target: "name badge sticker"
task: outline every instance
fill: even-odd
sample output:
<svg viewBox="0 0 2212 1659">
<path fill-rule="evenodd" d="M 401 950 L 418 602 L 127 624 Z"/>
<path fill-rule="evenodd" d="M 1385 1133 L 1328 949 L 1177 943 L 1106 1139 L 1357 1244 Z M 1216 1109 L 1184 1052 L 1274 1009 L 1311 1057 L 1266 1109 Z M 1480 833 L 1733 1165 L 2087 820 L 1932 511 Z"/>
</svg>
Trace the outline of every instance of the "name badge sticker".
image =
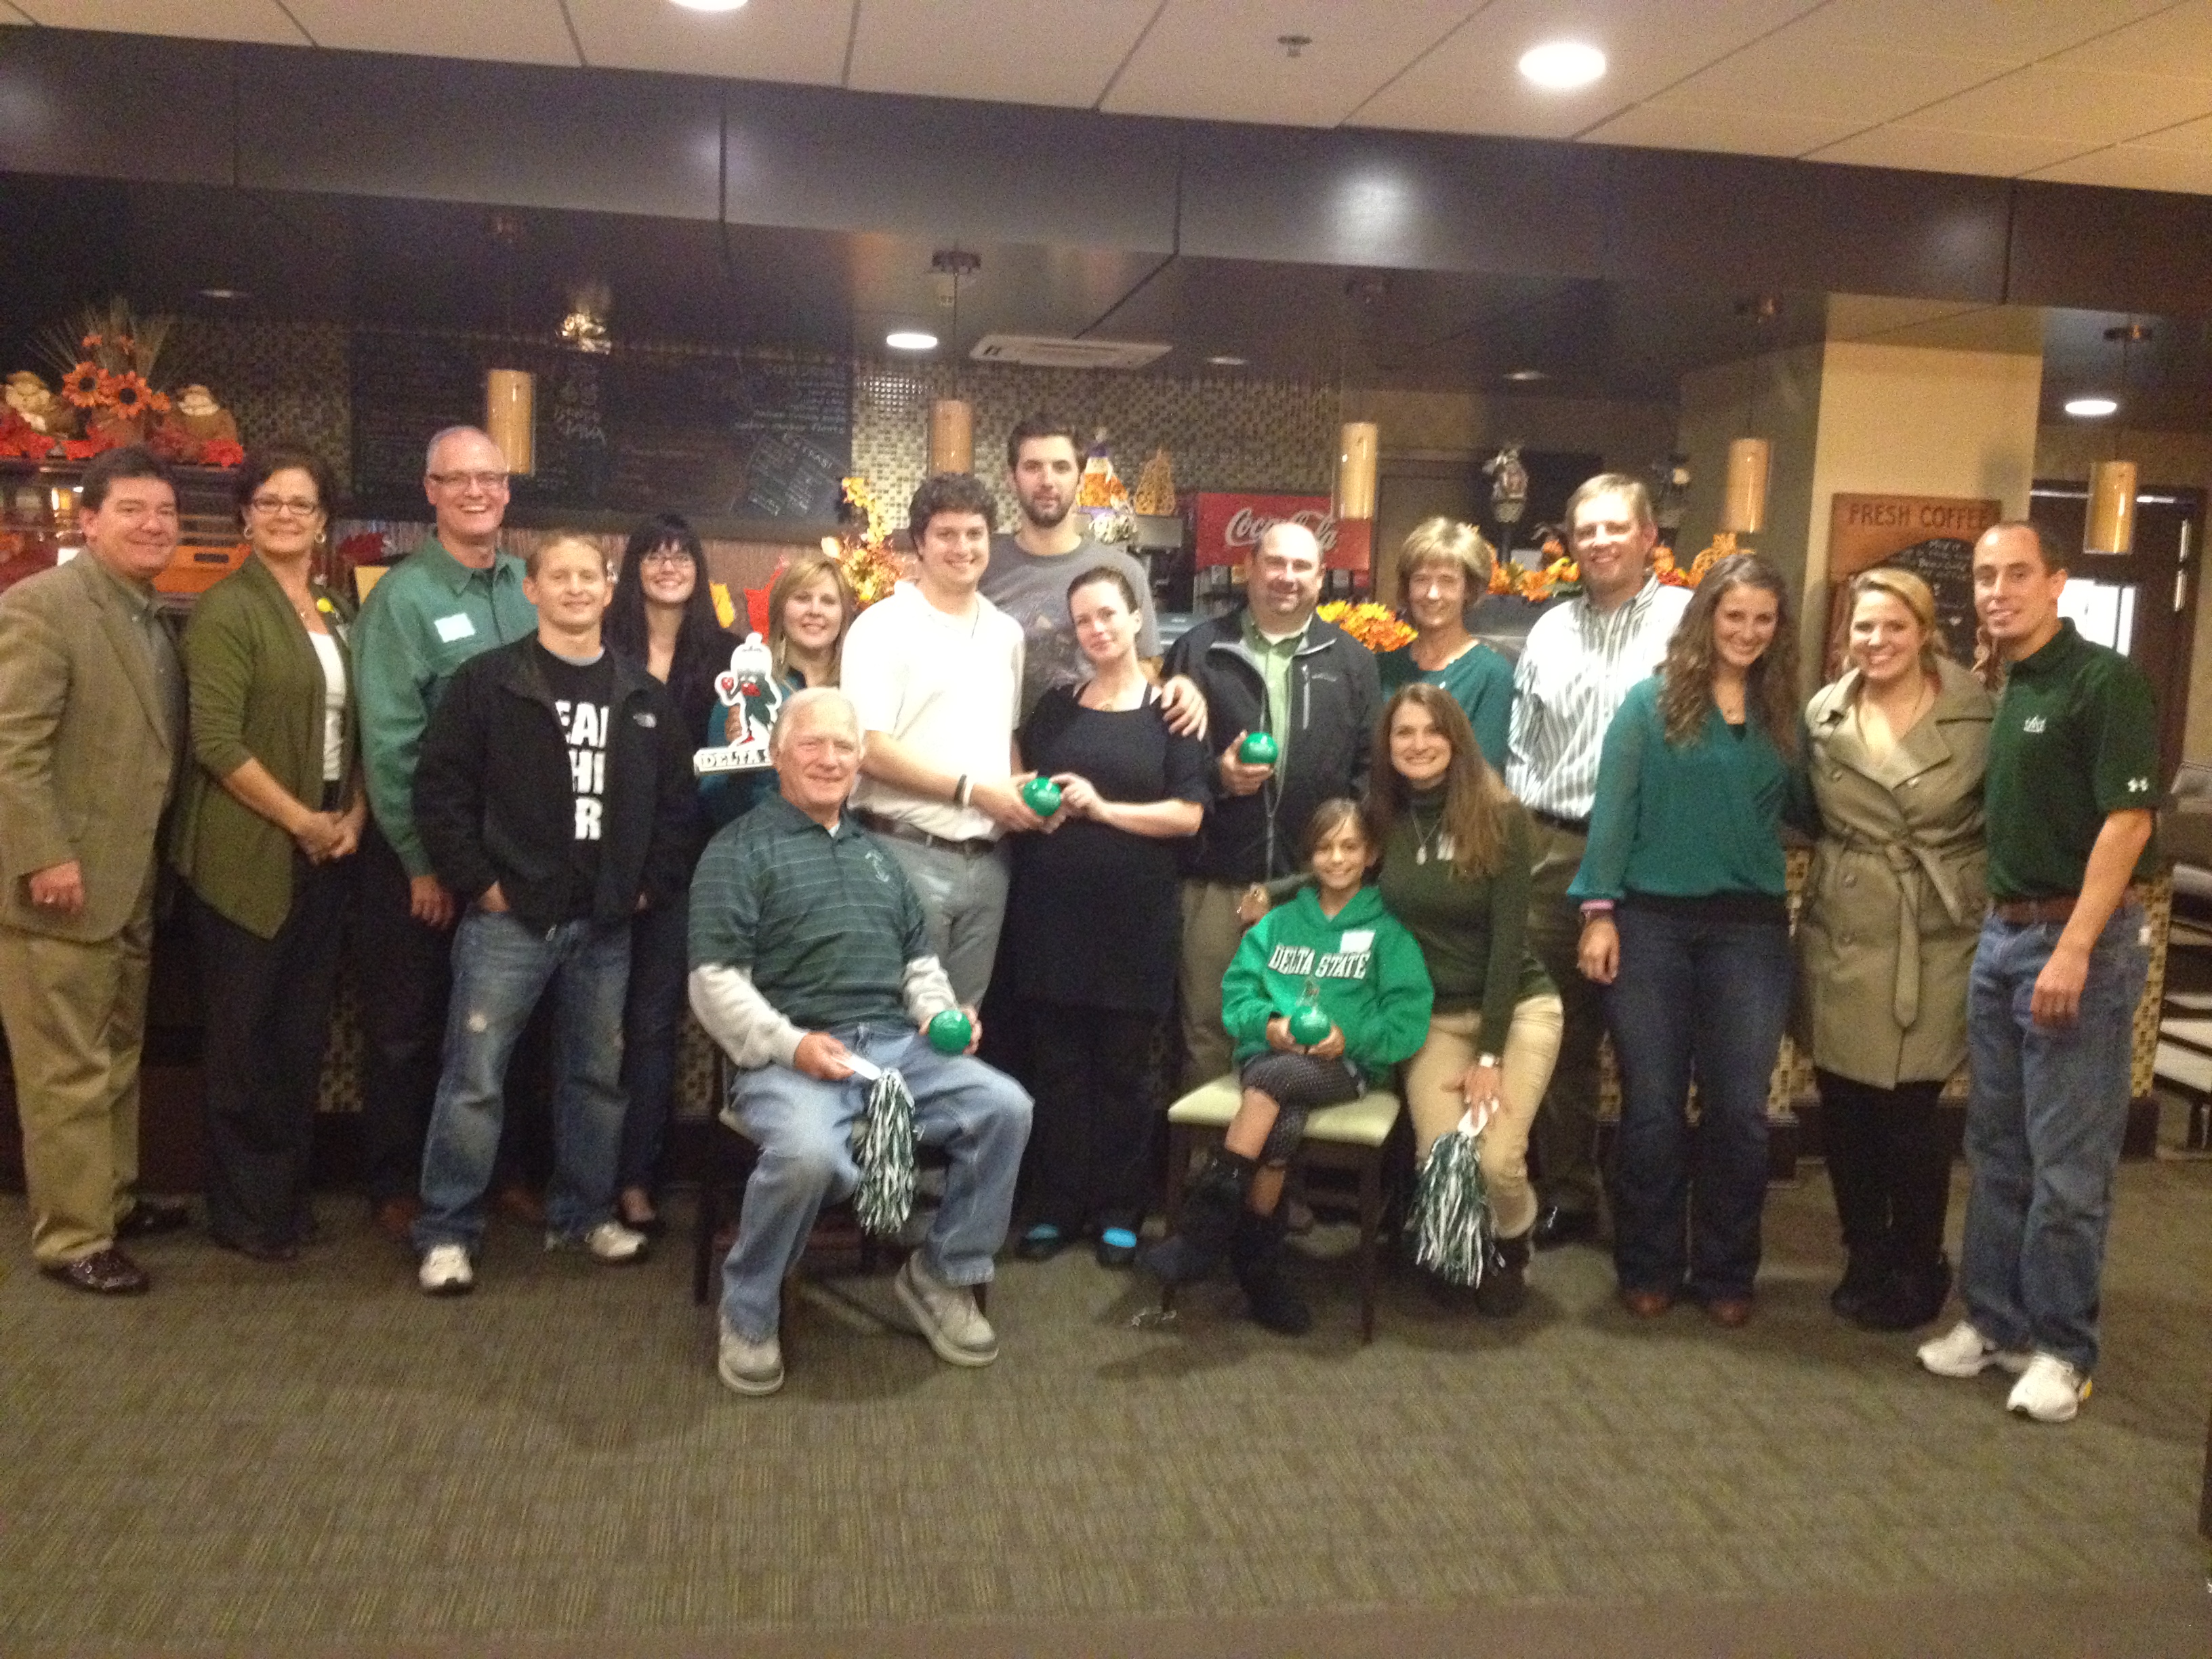
<svg viewBox="0 0 2212 1659">
<path fill-rule="evenodd" d="M 434 619 L 434 626 L 441 641 L 449 645 L 473 637 L 477 631 L 471 618 L 465 614 L 457 613 Z"/>
<path fill-rule="evenodd" d="M 1341 936 L 1340 950 L 1347 953 L 1370 951 L 1372 947 L 1375 935 L 1372 929 L 1357 929 L 1345 931 Z"/>
</svg>

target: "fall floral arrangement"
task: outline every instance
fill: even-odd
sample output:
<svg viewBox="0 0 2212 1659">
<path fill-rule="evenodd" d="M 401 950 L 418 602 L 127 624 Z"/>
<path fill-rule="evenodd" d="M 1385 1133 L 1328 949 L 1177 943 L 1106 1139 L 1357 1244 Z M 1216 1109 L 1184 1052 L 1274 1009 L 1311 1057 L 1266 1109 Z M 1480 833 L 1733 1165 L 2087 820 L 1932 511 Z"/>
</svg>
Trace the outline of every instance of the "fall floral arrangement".
<svg viewBox="0 0 2212 1659">
<path fill-rule="evenodd" d="M 1413 641 L 1416 631 L 1389 607 L 1376 602 L 1335 601 L 1318 606 L 1315 615 L 1340 629 L 1370 652 L 1378 654 L 1398 649 Z"/>
<path fill-rule="evenodd" d="M 892 528 L 887 514 L 878 503 L 865 476 L 854 476 L 842 480 L 844 510 L 840 516 L 848 526 L 842 535 L 823 538 L 823 551 L 839 563 L 854 594 L 857 608 L 863 610 L 888 597 L 906 573 L 890 544 Z"/>
<path fill-rule="evenodd" d="M 1539 563 L 1527 567 L 1510 559 L 1501 559 L 1493 566 L 1488 590 L 1491 593 L 1515 595 L 1536 604 L 1555 597 L 1577 595 L 1582 592 L 1578 565 L 1567 555 L 1558 534 L 1547 535 L 1538 552 Z M 1717 562 L 1738 551 L 1734 532 L 1720 532 L 1686 568 L 1678 564 L 1672 549 L 1662 544 L 1650 556 L 1651 570 L 1662 586 L 1695 589 Z"/>
<path fill-rule="evenodd" d="M 88 307 L 74 325 L 47 330 L 39 344 L 60 373 L 58 392 L 31 370 L 9 375 L 0 406 L 0 456 L 26 459 L 84 460 L 109 448 L 144 442 L 168 459 L 191 465 L 234 467 L 245 459 L 234 421 L 203 385 L 185 386 L 173 398 L 155 386 L 156 366 L 174 319 L 164 316 L 137 317 L 127 301 L 116 297 L 105 307 Z"/>
</svg>

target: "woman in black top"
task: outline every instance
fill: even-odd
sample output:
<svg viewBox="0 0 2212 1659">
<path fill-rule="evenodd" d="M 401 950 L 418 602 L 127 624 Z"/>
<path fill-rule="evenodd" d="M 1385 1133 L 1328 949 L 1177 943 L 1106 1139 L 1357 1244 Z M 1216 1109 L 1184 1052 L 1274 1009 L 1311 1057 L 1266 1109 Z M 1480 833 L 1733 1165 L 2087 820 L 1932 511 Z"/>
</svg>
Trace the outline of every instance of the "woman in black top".
<svg viewBox="0 0 2212 1659">
<path fill-rule="evenodd" d="M 715 702 L 714 678 L 727 661 L 732 641 L 716 619 L 702 541 L 685 520 L 670 514 L 641 524 L 629 537 L 603 628 L 611 650 L 639 661 L 666 684 L 681 719 L 665 740 L 692 749 Z M 653 1233 L 659 1225 L 654 1199 L 674 1107 L 675 1084 L 686 994 L 688 897 L 680 894 L 672 902 L 641 912 L 633 925 L 630 975 L 625 1009 L 622 1080 L 629 1098 L 618 1164 L 617 1219 L 631 1228 Z M 690 856 L 703 849 L 708 827 L 702 806 Z"/>
<path fill-rule="evenodd" d="M 1016 1248 L 1024 1259 L 1046 1259 L 1089 1225 L 1099 1228 L 1098 1261 L 1117 1267 L 1133 1261 L 1146 1198 L 1151 1134 L 1157 1109 L 1152 1054 L 1169 1008 L 1178 951 L 1178 842 L 1199 829 L 1209 757 L 1202 743 L 1173 735 L 1135 654 L 1141 611 L 1127 578 L 1105 566 L 1079 575 L 1068 589 L 1071 617 L 1093 677 L 1079 689 L 1054 689 L 1039 700 L 1018 736 L 1024 764 L 1054 780 L 1064 793 L 1049 833 L 1018 836 L 1002 946 L 1031 1036 L 1030 1080 L 1036 1103 L 1029 1146 L 1031 1224 Z"/>
</svg>

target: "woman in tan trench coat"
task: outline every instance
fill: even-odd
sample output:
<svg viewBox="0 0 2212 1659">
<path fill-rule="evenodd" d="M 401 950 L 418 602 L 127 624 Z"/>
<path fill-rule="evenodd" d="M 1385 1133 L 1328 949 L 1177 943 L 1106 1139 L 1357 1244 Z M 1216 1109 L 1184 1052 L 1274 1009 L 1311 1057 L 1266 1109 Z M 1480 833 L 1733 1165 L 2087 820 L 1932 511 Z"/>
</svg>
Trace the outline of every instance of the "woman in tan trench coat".
<svg viewBox="0 0 2212 1659">
<path fill-rule="evenodd" d="M 1942 1249 L 1950 1155 L 1936 1110 L 1940 1091 L 1966 1054 L 1966 988 L 1986 902 L 1982 788 L 1993 699 L 1966 670 L 1942 654 L 1929 589 L 1911 572 L 1876 568 L 1850 584 L 1850 669 L 1808 702 L 1805 756 L 1820 827 L 1799 928 L 1801 1017 L 1823 1101 L 1822 1139 L 1849 1261 L 1831 1302 L 1838 1314 L 1875 1329 L 1911 1329 L 1936 1317 L 1949 1290 L 1950 1269 Z"/>
</svg>

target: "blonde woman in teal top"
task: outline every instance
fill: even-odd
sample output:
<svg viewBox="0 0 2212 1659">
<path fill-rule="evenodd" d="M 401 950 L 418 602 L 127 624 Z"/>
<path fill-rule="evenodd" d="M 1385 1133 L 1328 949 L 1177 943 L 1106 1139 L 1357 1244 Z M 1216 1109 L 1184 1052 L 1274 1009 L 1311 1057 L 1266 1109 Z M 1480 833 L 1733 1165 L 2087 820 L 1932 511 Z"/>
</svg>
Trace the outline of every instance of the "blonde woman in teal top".
<svg viewBox="0 0 2212 1659">
<path fill-rule="evenodd" d="M 1622 1104 L 1613 1175 L 1616 1267 L 1623 1302 L 1638 1316 L 1658 1317 L 1686 1292 L 1723 1326 L 1741 1326 L 1751 1316 L 1765 1182 L 1767 1088 L 1790 1006 L 1792 971 L 1779 825 L 1797 791 L 1795 629 L 1784 580 L 1762 556 L 1740 553 L 1714 566 L 1674 633 L 1659 674 L 1632 689 L 1604 739 L 1587 851 L 1569 895 L 1582 902 L 1581 971 L 1601 986 L 1621 1077 Z M 1693 1073 L 1699 1090 L 1699 1121 L 1690 1126 L 1686 1106 Z"/>
<path fill-rule="evenodd" d="M 1514 669 L 1501 653 L 1473 636 L 1464 623 L 1466 611 L 1486 592 L 1496 556 L 1473 526 L 1440 516 L 1422 521 L 1401 545 L 1398 568 L 1403 608 L 1418 635 L 1410 645 L 1376 657 L 1381 687 L 1386 697 L 1404 685 L 1424 682 L 1443 687 L 1465 713 L 1485 762 L 1502 774 L 1506 760 L 1514 688 Z"/>
</svg>

